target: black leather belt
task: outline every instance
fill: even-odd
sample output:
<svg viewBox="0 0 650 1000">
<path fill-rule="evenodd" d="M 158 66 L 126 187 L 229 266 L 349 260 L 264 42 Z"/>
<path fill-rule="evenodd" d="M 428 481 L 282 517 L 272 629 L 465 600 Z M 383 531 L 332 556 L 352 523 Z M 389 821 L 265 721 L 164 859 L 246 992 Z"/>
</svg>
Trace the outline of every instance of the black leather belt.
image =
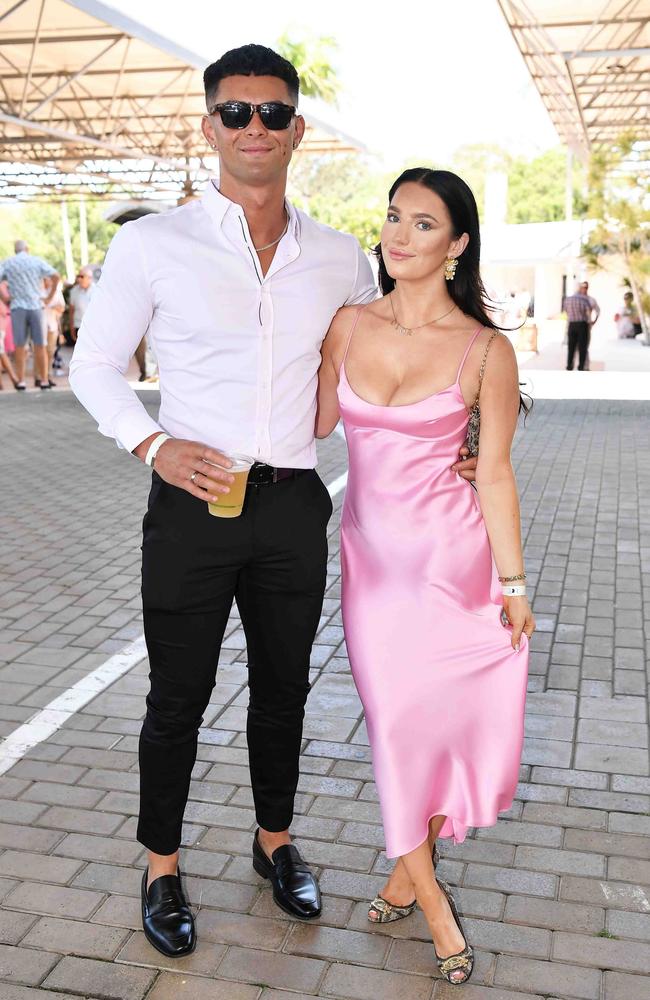
<svg viewBox="0 0 650 1000">
<path fill-rule="evenodd" d="M 286 479 L 293 478 L 309 470 L 304 469 L 282 468 L 273 467 L 264 463 L 255 462 L 249 472 L 247 486 L 263 486 L 272 484 Z"/>
</svg>

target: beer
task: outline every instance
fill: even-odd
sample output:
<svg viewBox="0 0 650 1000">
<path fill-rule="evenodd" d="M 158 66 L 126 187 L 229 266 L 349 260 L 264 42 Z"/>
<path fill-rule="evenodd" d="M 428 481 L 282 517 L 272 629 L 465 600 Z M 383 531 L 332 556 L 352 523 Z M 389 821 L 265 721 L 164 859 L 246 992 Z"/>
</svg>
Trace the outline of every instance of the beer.
<svg viewBox="0 0 650 1000">
<path fill-rule="evenodd" d="M 217 501 L 208 503 L 208 508 L 211 515 L 218 517 L 230 518 L 239 516 L 242 511 L 249 472 L 254 460 L 245 455 L 230 455 L 233 465 L 226 470 L 234 476 L 234 482 L 227 484 L 230 492 L 218 494 Z"/>
</svg>

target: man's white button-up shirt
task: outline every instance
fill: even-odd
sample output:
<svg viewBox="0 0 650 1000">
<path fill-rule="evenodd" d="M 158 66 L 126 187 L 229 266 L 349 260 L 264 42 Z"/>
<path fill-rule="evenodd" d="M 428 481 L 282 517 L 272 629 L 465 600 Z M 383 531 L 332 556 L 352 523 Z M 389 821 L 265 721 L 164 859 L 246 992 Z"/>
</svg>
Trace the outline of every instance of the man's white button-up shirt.
<svg viewBox="0 0 650 1000">
<path fill-rule="evenodd" d="M 70 368 L 70 381 L 75 394 L 98 422 L 99 430 L 129 451 L 160 429 L 173 436 L 202 442 L 225 452 L 241 452 L 277 467 L 311 468 L 316 464 L 314 434 L 317 378 L 322 340 L 336 311 L 343 305 L 369 302 L 377 295 L 371 267 L 355 238 L 318 223 L 288 203 L 289 225 L 265 277 L 253 246 L 243 209 L 221 195 L 213 181 L 200 199 L 160 215 L 150 215 L 123 226 L 111 243 L 98 285 L 84 317 Z M 131 357 L 145 333 L 150 340 L 159 368 L 161 400 L 158 423 L 150 417 L 125 378 Z"/>
</svg>

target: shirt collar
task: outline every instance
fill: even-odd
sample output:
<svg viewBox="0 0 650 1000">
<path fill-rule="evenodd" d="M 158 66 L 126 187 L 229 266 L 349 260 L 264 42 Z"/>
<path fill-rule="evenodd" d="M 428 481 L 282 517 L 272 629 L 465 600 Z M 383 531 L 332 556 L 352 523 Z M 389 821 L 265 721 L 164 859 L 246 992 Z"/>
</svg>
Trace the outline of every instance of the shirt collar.
<svg viewBox="0 0 650 1000">
<path fill-rule="evenodd" d="M 218 182 L 217 178 L 211 178 L 202 195 L 202 203 L 205 210 L 216 225 L 221 228 L 225 218 L 230 212 L 244 214 L 240 205 L 229 200 L 218 190 Z M 300 226 L 298 213 L 289 200 L 285 198 L 285 205 L 288 215 L 288 232 L 297 240 L 300 233 Z"/>
</svg>

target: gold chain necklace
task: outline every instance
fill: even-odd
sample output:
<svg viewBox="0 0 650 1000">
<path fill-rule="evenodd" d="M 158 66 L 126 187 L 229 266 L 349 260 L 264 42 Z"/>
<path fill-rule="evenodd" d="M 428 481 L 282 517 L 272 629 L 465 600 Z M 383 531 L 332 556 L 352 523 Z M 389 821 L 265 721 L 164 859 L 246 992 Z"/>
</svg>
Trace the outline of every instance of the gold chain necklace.
<svg viewBox="0 0 650 1000">
<path fill-rule="evenodd" d="M 288 230 L 289 220 L 287 215 L 287 221 L 283 231 L 282 232 L 279 237 L 270 243 L 262 247 L 254 247 L 256 252 L 261 252 L 270 248 L 280 242 Z"/>
<path fill-rule="evenodd" d="M 432 320 L 412 328 L 405 327 L 398 321 L 394 307 L 392 293 L 388 296 L 390 301 L 393 318 L 391 324 L 397 331 L 400 335 L 412 336 L 413 332 L 438 322 L 451 314 L 456 307 L 455 302 L 450 309 L 440 316 Z"/>
</svg>

